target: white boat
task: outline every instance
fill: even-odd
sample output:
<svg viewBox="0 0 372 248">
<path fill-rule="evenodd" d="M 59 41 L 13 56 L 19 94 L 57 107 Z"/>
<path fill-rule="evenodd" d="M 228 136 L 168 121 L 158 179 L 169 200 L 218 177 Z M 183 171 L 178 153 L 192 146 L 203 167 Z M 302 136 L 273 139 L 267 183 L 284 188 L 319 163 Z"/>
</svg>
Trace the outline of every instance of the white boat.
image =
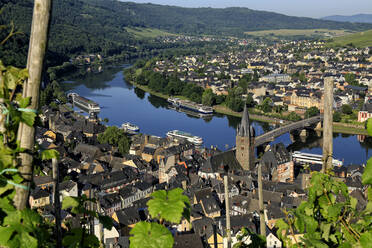
<svg viewBox="0 0 372 248">
<path fill-rule="evenodd" d="M 184 100 L 177 98 L 169 97 L 167 100 L 169 103 L 177 107 L 178 107 L 191 110 L 197 112 L 204 114 L 213 114 L 213 108 L 208 106 L 204 106 L 204 105 L 193 102 L 188 100 Z"/>
<path fill-rule="evenodd" d="M 100 107 L 98 104 L 91 100 L 84 97 L 80 96 L 76 93 L 70 93 L 66 96 L 71 99 L 73 104 L 84 110 L 88 110 L 90 112 L 100 112 Z"/>
<path fill-rule="evenodd" d="M 201 137 L 197 136 L 193 136 L 192 134 L 185 132 L 177 130 L 174 130 L 167 132 L 166 136 L 168 137 L 175 138 L 179 138 L 186 139 L 188 141 L 197 145 L 199 145 L 203 144 L 203 141 Z"/>
<path fill-rule="evenodd" d="M 292 157 L 294 161 L 299 163 L 318 164 L 323 164 L 323 156 L 318 154 L 305 153 L 303 152 L 295 151 L 292 153 Z M 337 166 L 338 167 L 343 166 L 343 161 L 333 158 L 332 160 L 333 166 Z"/>
<path fill-rule="evenodd" d="M 127 123 L 123 123 L 121 126 L 121 128 L 125 130 L 126 131 L 138 132 L 141 129 L 138 126 L 133 124 L 129 122 L 125 122 Z"/>
</svg>

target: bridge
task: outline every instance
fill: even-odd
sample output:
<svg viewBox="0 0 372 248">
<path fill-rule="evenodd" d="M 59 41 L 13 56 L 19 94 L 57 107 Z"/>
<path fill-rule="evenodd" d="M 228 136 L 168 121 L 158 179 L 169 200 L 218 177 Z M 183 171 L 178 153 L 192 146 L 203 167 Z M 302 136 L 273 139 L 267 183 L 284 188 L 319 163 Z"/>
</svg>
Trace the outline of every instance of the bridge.
<svg viewBox="0 0 372 248">
<path fill-rule="evenodd" d="M 257 147 L 270 142 L 274 141 L 275 138 L 280 136 L 288 132 L 289 132 L 300 129 L 304 129 L 316 123 L 318 123 L 322 121 L 323 120 L 323 116 L 319 115 L 320 116 L 316 116 L 296 122 L 283 126 L 265 133 L 255 138 L 255 144 L 254 142 L 255 147 Z"/>
</svg>

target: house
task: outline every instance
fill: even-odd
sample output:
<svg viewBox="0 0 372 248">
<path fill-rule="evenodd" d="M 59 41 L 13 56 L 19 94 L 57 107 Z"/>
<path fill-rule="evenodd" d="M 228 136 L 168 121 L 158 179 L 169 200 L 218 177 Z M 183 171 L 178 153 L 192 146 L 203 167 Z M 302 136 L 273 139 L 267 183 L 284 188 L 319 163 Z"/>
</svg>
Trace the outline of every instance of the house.
<svg viewBox="0 0 372 248">
<path fill-rule="evenodd" d="M 259 81 L 271 82 L 275 83 L 280 82 L 290 82 L 291 80 L 291 76 L 287 74 L 282 74 L 272 73 L 274 74 L 265 75 L 267 76 L 260 77 Z"/>
<path fill-rule="evenodd" d="M 271 146 L 268 151 L 265 152 L 261 159 L 261 163 L 263 167 L 262 169 L 263 173 L 271 175 L 271 180 L 278 182 L 290 182 L 294 180 L 294 163 L 290 154 L 285 147 L 283 143 L 279 143 Z"/>
<path fill-rule="evenodd" d="M 266 236 L 266 247 L 269 248 L 280 248 L 282 247 L 282 243 L 279 238 L 275 236 L 277 235 L 275 235 L 270 231 L 269 231 Z M 267 231 L 269 230 L 267 229 L 266 229 Z"/>
<path fill-rule="evenodd" d="M 62 199 L 69 196 L 72 197 L 78 197 L 78 187 L 77 183 L 71 180 L 67 180 L 69 181 L 65 181 L 59 184 L 60 200 L 61 203 L 64 200 Z"/>
<path fill-rule="evenodd" d="M 136 224 L 137 223 L 142 220 L 146 220 L 147 216 L 143 215 L 140 215 L 140 212 L 134 207 L 130 207 L 132 208 L 127 208 L 119 210 L 113 213 L 111 217 L 117 224 L 118 228 L 118 232 L 119 232 L 121 236 L 129 236 L 129 232 L 131 228 L 133 228 Z"/>
<path fill-rule="evenodd" d="M 201 239 L 196 233 L 189 233 L 181 234 L 183 233 L 178 234 L 178 232 L 174 237 L 174 241 L 173 248 L 202 248 L 204 247 Z"/>
<path fill-rule="evenodd" d="M 236 158 L 235 153 L 232 149 L 228 151 L 222 152 L 207 158 L 206 160 L 202 162 L 201 167 L 198 173 L 199 176 L 203 178 L 221 178 L 221 174 L 226 172 L 227 171 L 231 172 L 236 171 L 241 171 L 242 169 L 241 165 L 240 164 Z"/>
<path fill-rule="evenodd" d="M 363 104 L 362 108 L 358 113 L 358 122 L 364 122 L 370 118 L 372 117 L 372 103 L 366 103 L 364 104 Z"/>
<path fill-rule="evenodd" d="M 105 215 L 110 216 L 115 212 L 121 209 L 122 209 L 122 202 L 119 193 L 115 193 L 113 194 L 109 194 L 105 195 L 99 200 L 100 204 L 101 210 Z"/>
<path fill-rule="evenodd" d="M 204 242 L 208 244 L 208 247 L 215 248 L 224 248 L 223 239 L 223 235 L 217 231 L 217 228 L 215 223 L 211 218 L 203 217 L 204 218 L 197 219 L 193 221 L 192 220 L 192 225 L 196 234 L 203 238 Z"/>
<path fill-rule="evenodd" d="M 297 107 L 302 108 L 306 108 L 317 107 L 322 113 L 324 107 L 323 100 L 324 102 L 323 95 L 319 92 L 313 92 L 309 90 L 294 90 L 290 98 L 290 104 Z"/>
<path fill-rule="evenodd" d="M 33 180 L 36 186 L 42 189 L 50 188 L 52 187 L 54 182 L 51 176 L 35 176 L 34 175 Z"/>
<path fill-rule="evenodd" d="M 218 202 L 217 201 L 213 196 L 212 194 L 209 194 L 207 195 L 201 199 L 200 203 L 202 207 L 203 211 L 206 217 L 213 218 L 220 216 L 221 214 L 221 209 Z"/>
<path fill-rule="evenodd" d="M 36 208 L 43 207 L 47 206 L 51 204 L 51 195 L 49 191 L 49 190 L 37 187 L 36 189 L 31 191 L 29 199 L 29 203 L 31 208 Z"/>
</svg>

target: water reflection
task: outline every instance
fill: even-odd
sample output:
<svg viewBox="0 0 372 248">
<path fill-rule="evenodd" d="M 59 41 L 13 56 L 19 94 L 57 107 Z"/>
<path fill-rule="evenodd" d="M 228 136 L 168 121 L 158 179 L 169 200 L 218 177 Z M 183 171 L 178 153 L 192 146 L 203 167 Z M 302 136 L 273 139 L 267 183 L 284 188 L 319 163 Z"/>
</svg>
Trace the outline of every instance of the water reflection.
<svg viewBox="0 0 372 248">
<path fill-rule="evenodd" d="M 68 78 L 64 86 L 73 90 L 80 95 L 85 96 L 98 103 L 102 109 L 99 115 L 101 119 L 109 118 L 109 125 L 115 125 L 119 126 L 123 123 L 128 121 L 134 123 L 140 127 L 142 132 L 164 137 L 167 132 L 175 129 L 182 130 L 204 138 L 206 148 L 214 146 L 224 150 L 235 146 L 235 142 L 236 128 L 240 122 L 240 118 L 232 116 L 227 116 L 220 114 L 215 114 L 212 116 L 201 116 L 196 113 L 179 110 L 170 109 L 167 101 L 154 95 L 149 94 L 138 88 L 134 87 L 123 79 L 122 67 L 114 67 L 110 68 L 104 68 L 101 73 L 94 73 Z M 334 155 L 337 159 L 344 160 L 346 165 L 353 163 L 364 164 L 367 158 L 372 155 L 369 151 L 372 146 L 372 139 L 368 137 L 362 136 L 334 133 Z M 321 154 L 322 150 L 322 138 L 321 133 L 310 131 L 307 137 L 294 136 L 287 133 L 277 138 L 273 143 L 283 142 L 292 151 L 298 150 L 300 151 Z M 275 128 L 275 126 L 267 123 L 253 121 L 252 124 L 256 130 L 257 136 Z"/>
</svg>

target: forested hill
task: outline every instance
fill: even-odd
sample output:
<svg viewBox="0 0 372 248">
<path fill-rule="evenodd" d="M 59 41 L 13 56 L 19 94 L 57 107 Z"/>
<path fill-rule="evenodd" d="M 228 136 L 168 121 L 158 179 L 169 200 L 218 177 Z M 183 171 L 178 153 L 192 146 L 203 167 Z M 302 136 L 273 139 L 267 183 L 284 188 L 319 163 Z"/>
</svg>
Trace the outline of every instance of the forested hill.
<svg viewBox="0 0 372 248">
<path fill-rule="evenodd" d="M 240 8 L 236 7 L 232 8 L 217 9 L 211 8 L 187 8 L 150 4 L 137 4 L 129 2 L 114 3 L 106 0 L 93 1 L 98 5 L 117 10 L 118 11 L 123 11 L 141 20 L 144 25 L 165 30 L 171 32 L 178 32 L 194 34 L 217 34 L 240 35 L 247 31 L 251 31 L 273 29 L 312 29 L 317 28 L 363 30 L 372 28 L 371 24 L 362 24 L 342 23 L 309 18 L 295 17 L 264 11 L 258 11 L 245 8 Z M 89 0 L 83 0 L 87 2 L 93 2 Z"/>
<path fill-rule="evenodd" d="M 368 23 L 372 23 L 372 14 L 356 14 L 358 15 L 346 16 L 342 15 L 338 15 L 328 16 L 320 19 L 327 20 L 342 22 L 349 22 Z"/>
<path fill-rule="evenodd" d="M 193 34 L 229 35 L 243 35 L 245 31 L 288 28 L 304 29 L 321 28 L 361 30 L 372 29 L 372 24 L 361 24 L 345 23 L 287 16 L 270 12 L 256 11 L 245 8 L 228 8 L 224 9 L 202 8 L 186 8 L 148 4 L 139 4 L 114 0 L 58 0 L 53 2 L 53 11 L 51 23 L 49 46 L 49 58 L 56 63 L 67 60 L 70 56 L 87 53 L 101 53 L 105 55 L 113 55 L 129 49 L 140 42 L 131 34 L 127 32 L 126 27 L 145 27 L 161 29 L 172 33 Z M 19 35 L 8 42 L 5 47 L 0 47 L 0 58 L 7 58 L 6 62 L 17 65 L 24 64 L 27 52 L 28 36 L 30 29 L 33 4 L 33 0 L 0 0 L 0 8 L 4 8 L 0 16 L 0 25 L 14 21 L 17 30 L 24 32 L 23 36 Z M 5 37 L 7 30 L 1 29 L 0 39 Z"/>
</svg>

